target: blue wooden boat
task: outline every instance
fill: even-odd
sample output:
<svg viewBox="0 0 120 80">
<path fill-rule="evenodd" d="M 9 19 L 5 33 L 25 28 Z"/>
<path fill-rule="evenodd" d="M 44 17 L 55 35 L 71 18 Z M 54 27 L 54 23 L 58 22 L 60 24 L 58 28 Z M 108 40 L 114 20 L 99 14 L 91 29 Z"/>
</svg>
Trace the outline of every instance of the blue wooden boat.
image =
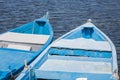
<svg viewBox="0 0 120 80">
<path fill-rule="evenodd" d="M 0 80 L 9 80 L 11 76 L 12 78 L 24 68 L 24 64 L 27 69 L 27 64 L 29 64 L 44 50 L 51 42 L 53 38 L 53 32 L 52 27 L 49 22 L 48 17 L 48 12 L 46 15 L 39 19 L 37 19 L 29 23 L 14 29 L 4 33 L 0 35 Z"/>
<path fill-rule="evenodd" d="M 118 80 L 118 69 L 116 52 L 115 47 L 111 40 L 101 31 L 93 24 L 92 25 L 91 20 L 88 20 L 88 22 L 71 31 L 59 38 L 55 41 L 46 49 L 42 52 L 40 56 L 39 56 L 34 60 L 32 64 L 28 65 L 32 68 L 29 69 L 29 73 L 24 71 L 15 79 L 18 80 L 32 80 L 36 79 L 41 80 Z"/>
</svg>

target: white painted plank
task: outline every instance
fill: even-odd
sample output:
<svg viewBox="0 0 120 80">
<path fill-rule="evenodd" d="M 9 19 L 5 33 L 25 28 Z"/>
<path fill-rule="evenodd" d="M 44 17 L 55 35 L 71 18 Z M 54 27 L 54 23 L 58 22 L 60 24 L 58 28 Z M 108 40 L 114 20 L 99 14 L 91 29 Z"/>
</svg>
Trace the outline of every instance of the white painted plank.
<svg viewBox="0 0 120 80">
<path fill-rule="evenodd" d="M 50 35 L 41 35 L 31 34 L 17 33 L 12 32 L 9 32 L 5 33 L 1 35 L 0 36 L 0 40 L 5 41 L 18 42 L 23 43 L 27 43 L 40 44 L 45 44 L 45 43 L 48 39 Z"/>
<path fill-rule="evenodd" d="M 53 45 L 52 43 L 52 47 L 61 47 L 66 48 L 79 49 L 93 50 L 107 51 L 111 51 L 111 48 L 109 42 L 105 41 L 96 41 L 92 39 L 78 38 L 76 39 L 62 39 L 58 41 L 56 41 Z"/>
<path fill-rule="evenodd" d="M 80 73 L 78 72 L 91 73 L 96 73 L 107 74 L 111 74 L 112 73 L 111 64 L 112 63 L 106 62 L 99 62 L 85 61 L 81 61 L 67 60 L 60 60 L 52 59 L 48 59 L 39 69 L 39 70 L 50 71 L 56 71 L 71 72 L 76 72 Z"/>
</svg>

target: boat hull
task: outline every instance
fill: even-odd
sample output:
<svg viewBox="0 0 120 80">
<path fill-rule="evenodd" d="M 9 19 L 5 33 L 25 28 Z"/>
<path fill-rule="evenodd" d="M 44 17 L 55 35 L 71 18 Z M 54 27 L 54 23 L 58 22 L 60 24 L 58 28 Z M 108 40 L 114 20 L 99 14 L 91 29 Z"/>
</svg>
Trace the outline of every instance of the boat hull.
<svg viewBox="0 0 120 80">
<path fill-rule="evenodd" d="M 30 79 L 32 80 L 36 79 L 40 80 L 42 79 L 65 80 L 118 80 L 118 76 L 117 57 L 115 47 L 111 40 L 101 31 L 93 24 L 90 22 L 88 22 L 71 31 L 54 41 L 54 42 L 43 51 L 41 55 L 36 58 L 30 66 L 32 66 L 32 67 L 26 74 L 25 72 L 23 76 L 22 74 L 15 80 L 20 80 L 18 79 L 25 80 Z"/>
<path fill-rule="evenodd" d="M 0 66 L 0 79 L 3 80 L 8 80 L 14 77 L 14 78 L 19 75 L 17 74 L 20 73 L 24 68 L 24 66 L 26 66 L 30 64 L 38 55 L 40 55 L 43 50 L 52 42 L 53 38 L 53 33 L 52 26 L 50 24 L 48 19 L 46 15 L 45 16 L 32 22 L 26 24 L 4 33 L 0 35 L 0 42 L 1 46 L 0 51 L 0 62 L 2 66 Z"/>
</svg>

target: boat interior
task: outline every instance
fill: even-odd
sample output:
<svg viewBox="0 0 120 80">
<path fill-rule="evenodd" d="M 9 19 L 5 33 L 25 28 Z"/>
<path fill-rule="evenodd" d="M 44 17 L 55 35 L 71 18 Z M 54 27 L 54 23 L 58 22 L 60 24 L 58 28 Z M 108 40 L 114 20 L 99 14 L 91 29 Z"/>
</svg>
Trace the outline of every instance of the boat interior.
<svg viewBox="0 0 120 80">
<path fill-rule="evenodd" d="M 41 79 L 45 80 L 49 79 L 56 80 L 76 80 L 76 78 L 82 77 L 86 78 L 85 80 L 88 78 L 90 79 L 90 77 L 94 75 L 95 76 L 94 79 L 98 80 L 107 80 L 112 74 L 112 65 L 111 67 L 112 61 L 112 52 L 111 47 L 109 43 L 104 36 L 93 27 L 91 27 L 95 25 L 85 27 L 90 23 L 86 23 L 82 28 L 82 26 L 74 31 L 65 36 L 61 39 L 58 40 L 52 44 L 50 49 L 48 50 L 48 54 L 47 58 L 41 66 L 36 69 L 35 73 L 38 80 Z M 105 74 L 104 77 L 102 74 Z M 105 77 L 106 77 L 106 79 L 104 78 Z"/>
</svg>

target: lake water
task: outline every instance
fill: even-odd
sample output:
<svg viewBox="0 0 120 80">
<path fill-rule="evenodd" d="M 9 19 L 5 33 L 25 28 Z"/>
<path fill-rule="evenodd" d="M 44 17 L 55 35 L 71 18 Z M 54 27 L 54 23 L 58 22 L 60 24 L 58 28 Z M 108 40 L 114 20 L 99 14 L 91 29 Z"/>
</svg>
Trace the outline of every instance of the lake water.
<svg viewBox="0 0 120 80">
<path fill-rule="evenodd" d="M 50 23 L 52 24 L 54 31 L 54 39 L 58 38 L 59 37 L 69 31 L 86 22 L 87 19 L 91 18 L 94 24 L 99 28 L 106 34 L 108 35 L 115 45 L 117 50 L 118 58 L 119 70 L 120 68 L 120 0 L 0 0 L 0 33 L 2 33 L 9 30 L 24 24 L 28 22 L 33 21 L 34 19 L 42 17 L 48 10 L 50 14 Z"/>
</svg>

